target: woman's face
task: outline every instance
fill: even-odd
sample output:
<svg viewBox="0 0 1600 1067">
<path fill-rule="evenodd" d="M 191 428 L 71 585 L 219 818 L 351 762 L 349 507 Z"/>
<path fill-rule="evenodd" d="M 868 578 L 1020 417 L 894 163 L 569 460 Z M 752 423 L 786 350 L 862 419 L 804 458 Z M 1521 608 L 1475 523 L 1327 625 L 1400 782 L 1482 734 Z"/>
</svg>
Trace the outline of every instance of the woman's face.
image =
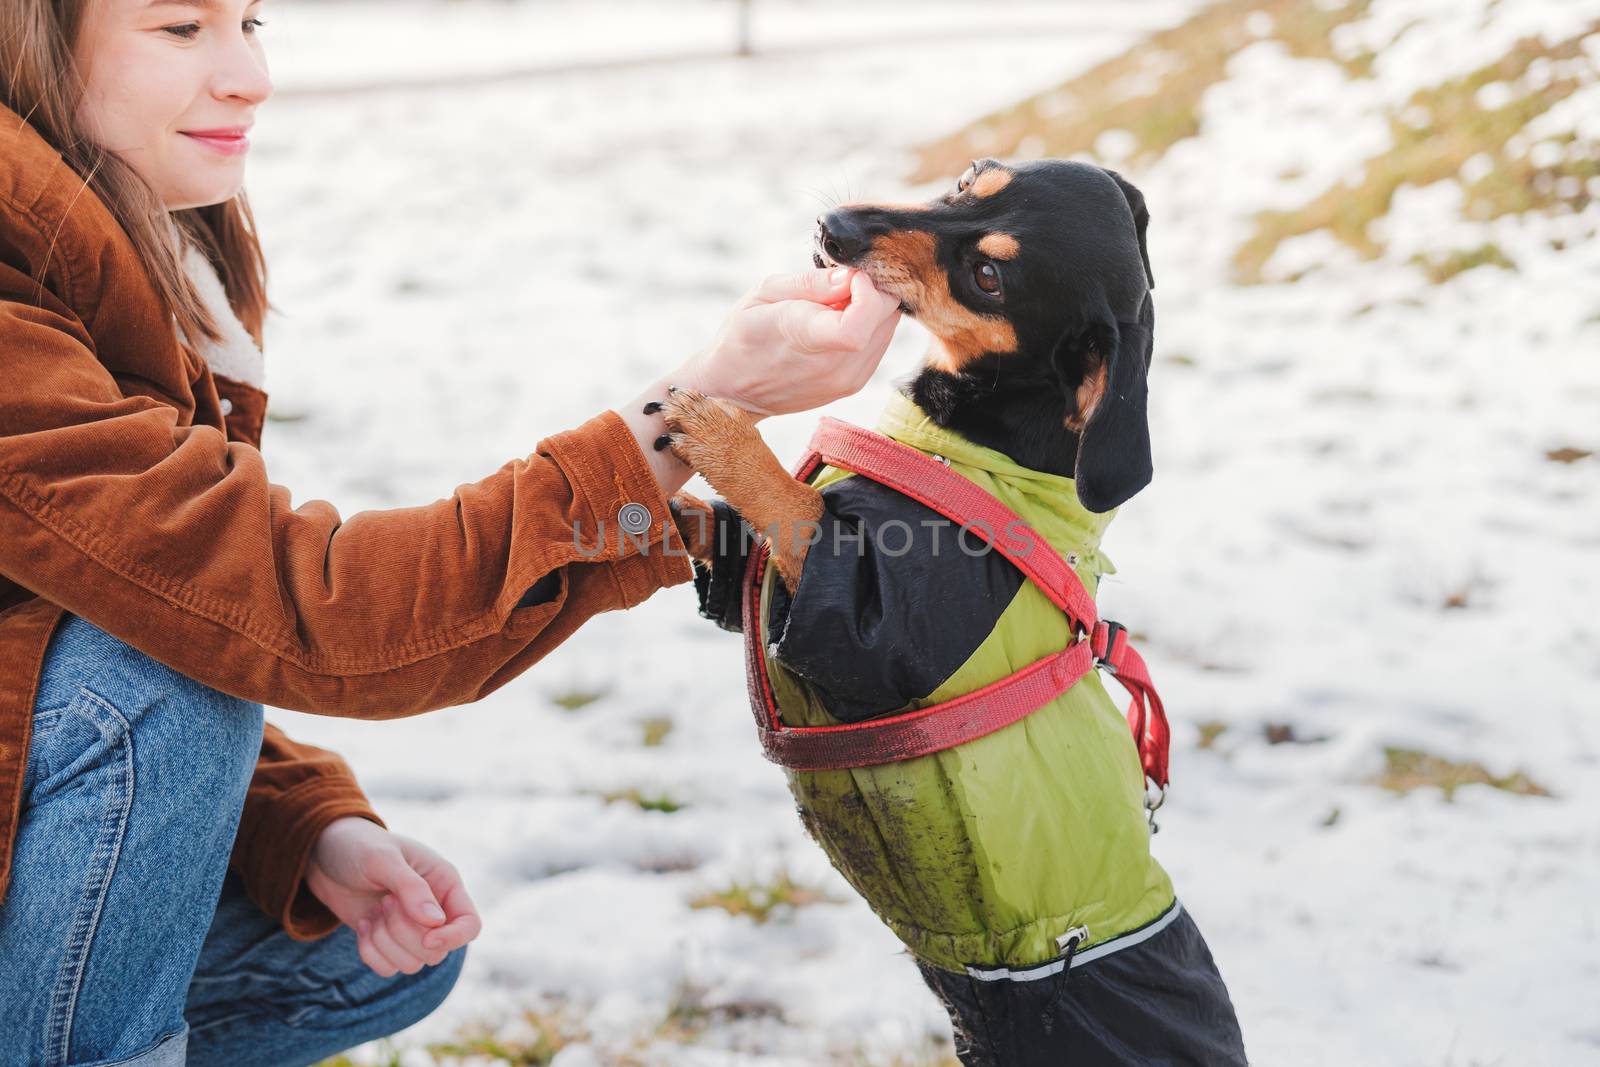
<svg viewBox="0 0 1600 1067">
<path fill-rule="evenodd" d="M 92 0 L 84 14 L 73 54 L 87 85 L 77 116 L 78 130 L 134 168 L 156 191 L 170 210 L 218 204 L 235 196 L 242 187 L 249 143 L 246 136 L 256 109 L 273 92 L 262 46 L 255 33 L 261 0 Z"/>
</svg>

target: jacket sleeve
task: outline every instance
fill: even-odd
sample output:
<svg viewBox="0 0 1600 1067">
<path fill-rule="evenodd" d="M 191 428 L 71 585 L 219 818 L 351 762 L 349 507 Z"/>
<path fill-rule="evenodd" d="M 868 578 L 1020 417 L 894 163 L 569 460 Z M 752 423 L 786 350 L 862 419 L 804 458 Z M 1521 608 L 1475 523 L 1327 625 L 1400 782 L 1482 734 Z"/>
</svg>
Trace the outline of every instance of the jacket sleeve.
<svg viewBox="0 0 1600 1067">
<path fill-rule="evenodd" d="M 304 880 L 312 849 L 322 830 L 337 819 L 355 815 L 385 826 L 368 801 L 347 764 L 336 753 L 292 740 L 270 722 L 265 727 L 261 753 L 249 785 L 229 865 L 240 876 L 248 896 L 269 915 L 276 917 L 291 938 L 304 941 L 319 938 L 335 930 L 340 920 L 305 887 Z"/>
<path fill-rule="evenodd" d="M 989 634 L 1021 586 L 1023 575 L 1006 558 L 922 503 L 859 475 L 833 482 L 822 491 L 824 506 L 819 540 L 810 546 L 792 599 L 782 581 L 775 581 L 768 607 L 768 645 L 778 663 L 807 683 L 835 719 L 855 723 L 893 712 L 932 693 L 967 660 Z"/>
<path fill-rule="evenodd" d="M 276 918 L 293 940 L 319 939 L 337 928 L 340 920 L 306 888 L 304 879 L 312 850 L 323 829 L 337 819 L 355 815 L 385 826 L 366 798 L 347 763 L 334 752 L 292 740 L 270 722 L 265 725 L 262 747 L 242 810 L 230 865 L 242 879 L 247 895 L 268 914 Z M 213 380 L 224 414 L 228 438 L 259 448 L 268 395 L 253 385 L 216 375 Z"/>
<path fill-rule="evenodd" d="M 710 531 L 713 556 L 709 566 L 696 559 L 692 561 L 699 614 L 725 630 L 742 633 L 742 584 L 748 559 L 754 545 L 753 531 L 734 508 L 721 498 L 708 501 L 713 511 L 714 530 Z"/>
<path fill-rule="evenodd" d="M 538 441 L 535 451 L 429 505 L 342 515 L 324 500 L 293 506 L 288 489 L 270 483 L 260 451 L 207 425 L 181 425 L 178 410 L 146 395 L 127 395 L 96 357 L 91 336 L 69 307 L 16 266 L 0 259 L 0 554 L 0 573 L 189 676 L 230 694 L 286 708 L 361 718 L 397 717 L 480 699 L 540 659 L 596 613 L 637 605 L 659 588 L 689 581 L 694 574 L 659 485 L 622 418 L 610 410 Z M 630 501 L 647 507 L 652 525 L 639 535 L 622 535 L 617 511 Z M 542 597 L 522 601 L 541 582 Z"/>
</svg>

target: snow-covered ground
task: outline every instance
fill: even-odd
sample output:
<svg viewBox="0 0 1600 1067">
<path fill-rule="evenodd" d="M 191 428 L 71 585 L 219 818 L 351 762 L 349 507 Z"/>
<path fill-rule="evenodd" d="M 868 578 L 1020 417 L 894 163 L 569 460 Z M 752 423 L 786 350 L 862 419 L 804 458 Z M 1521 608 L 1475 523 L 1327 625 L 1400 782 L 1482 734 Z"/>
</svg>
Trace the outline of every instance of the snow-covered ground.
<svg viewBox="0 0 1600 1067">
<path fill-rule="evenodd" d="M 1234 288 L 1225 268 L 1254 208 L 1300 201 L 1385 143 L 1375 109 L 1414 69 L 1379 66 L 1381 84 L 1347 93 L 1332 63 L 1292 60 L 1263 42 L 1206 95 L 1207 136 L 1179 144 L 1145 175 L 1159 316 L 1151 397 L 1158 480 L 1124 509 L 1105 540 L 1120 572 L 1101 591 L 1104 612 L 1135 626 L 1175 720 L 1174 785 L 1154 843 L 1228 979 L 1256 1064 L 1522 1065 L 1600 1063 L 1600 566 L 1600 459 L 1550 463 L 1550 448 L 1600 449 L 1600 258 L 1593 205 L 1556 255 L 1544 230 L 1507 219 L 1488 226 L 1520 270 L 1475 269 L 1435 288 L 1403 260 L 1413 245 L 1474 246 L 1484 238 L 1441 207 L 1439 190 L 1405 190 L 1391 258 L 1363 264 L 1308 237 L 1281 253 L 1320 267 L 1297 284 Z M 1112 56 L 1192 5 L 758 3 L 757 41 L 785 51 L 754 61 L 708 58 L 445 87 L 328 94 L 322 90 L 707 50 L 731 40 L 731 8 L 710 4 L 272 2 L 264 35 L 284 95 L 261 111 L 250 183 L 282 312 L 269 326 L 267 461 L 278 482 L 351 511 L 429 502 L 632 394 L 709 339 L 737 295 L 765 274 L 806 267 L 811 220 L 832 199 L 928 195 L 904 185 L 910 147 Z M 591 622 L 560 650 L 481 704 L 379 725 L 275 712 L 288 731 L 345 753 L 392 827 L 435 844 L 462 867 L 486 920 L 459 986 L 442 1010 L 396 1042 L 405 1063 L 473 1021 L 499 1027 L 528 1007 L 565 1013 L 593 1036 L 562 1053 L 558 1067 L 613 1063 L 624 1048 L 649 1065 L 796 1067 L 933 1047 L 949 1026 L 906 955 L 803 835 L 779 771 L 760 758 L 746 711 L 739 641 L 695 617 L 692 586 Z M 1527 772 L 1556 796 L 1524 798 L 1482 787 L 1394 796 L 1366 783 L 1392 744 Z M 688 905 L 698 894 L 785 871 L 840 898 L 765 924 Z M 892 382 L 915 368 L 925 334 L 908 322 L 869 387 L 827 412 L 870 426 Z M 1462 68 L 1482 39 L 1467 24 L 1430 50 L 1408 42 L 1405 62 Z M 787 461 L 809 437 L 815 413 L 767 420 L 763 435 Z M 644 1045 L 671 1012 L 709 1023 L 696 1043 Z M 1572 5 L 1514 0 L 1498 7 L 1562 23 Z M 684 805 L 672 814 L 602 797 L 629 789 Z M 1441 20 L 1467 4 L 1411 2 L 1411 14 Z M 673 728 L 658 747 L 645 746 L 643 721 L 667 717 Z M 1269 745 L 1269 722 L 1319 742 Z M 601 698 L 570 712 L 552 699 L 584 690 Z M 1401 26 L 1406 5 L 1379 2 L 1377 15 Z M 1227 726 L 1202 750 L 1197 723 Z"/>
</svg>

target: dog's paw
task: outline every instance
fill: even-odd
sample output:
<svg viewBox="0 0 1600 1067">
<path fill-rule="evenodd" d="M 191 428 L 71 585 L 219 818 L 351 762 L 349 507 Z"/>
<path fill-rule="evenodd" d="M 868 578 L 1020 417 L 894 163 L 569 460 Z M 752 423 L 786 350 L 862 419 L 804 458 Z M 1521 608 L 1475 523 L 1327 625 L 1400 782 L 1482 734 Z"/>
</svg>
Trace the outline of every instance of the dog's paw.
<svg viewBox="0 0 1600 1067">
<path fill-rule="evenodd" d="M 669 386 L 667 399 L 651 403 L 664 417 L 669 432 L 655 440 L 655 450 L 670 449 L 677 458 L 692 468 L 708 475 L 727 467 L 730 460 L 749 451 L 760 440 L 752 441 L 755 431 L 743 410 L 725 401 L 705 395 L 697 390 Z"/>
</svg>

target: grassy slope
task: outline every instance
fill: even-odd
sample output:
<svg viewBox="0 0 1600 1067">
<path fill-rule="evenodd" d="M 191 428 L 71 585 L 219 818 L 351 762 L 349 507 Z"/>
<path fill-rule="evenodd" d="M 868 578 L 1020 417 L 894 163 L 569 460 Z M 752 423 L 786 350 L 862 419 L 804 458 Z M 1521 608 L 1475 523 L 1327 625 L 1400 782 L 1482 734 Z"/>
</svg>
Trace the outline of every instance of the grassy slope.
<svg viewBox="0 0 1600 1067">
<path fill-rule="evenodd" d="M 1268 258 L 1288 239 L 1324 229 L 1367 259 L 1383 254 L 1383 245 L 1370 235 L 1369 225 L 1387 214 L 1399 187 L 1455 179 L 1463 186 L 1463 217 L 1480 222 L 1516 212 L 1582 212 L 1593 197 L 1593 179 L 1600 175 L 1600 148 L 1570 132 L 1550 139 L 1563 148 L 1560 158 L 1538 160 L 1518 148 L 1518 135 L 1532 122 L 1600 74 L 1581 39 L 1600 30 L 1599 18 L 1582 33 L 1554 43 L 1524 38 L 1493 63 L 1419 91 L 1388 115 L 1393 145 L 1368 161 L 1353 181 L 1337 184 L 1292 210 L 1261 213 L 1252 234 L 1233 257 L 1237 281 L 1258 282 Z M 1332 10 L 1313 0 L 1224 0 L 1197 13 L 1186 22 L 1056 87 L 990 115 L 920 150 L 914 181 L 957 173 L 975 156 L 1023 158 L 1079 156 L 1133 169 L 1157 161 L 1178 141 L 1204 133 L 1203 94 L 1225 78 L 1229 59 L 1248 46 L 1263 40 L 1279 41 L 1294 57 L 1332 59 L 1352 78 L 1369 77 L 1373 54 L 1342 54 L 1334 45 L 1335 29 L 1366 15 L 1371 0 L 1356 0 Z M 1467 249 L 1446 249 L 1420 263 L 1436 283 L 1476 266 L 1515 267 L 1501 249 L 1489 244 Z M 1119 158 L 1105 160 L 1103 134 L 1122 132 Z M 1474 165 L 1469 181 L 1461 172 L 1470 159 Z"/>
</svg>

